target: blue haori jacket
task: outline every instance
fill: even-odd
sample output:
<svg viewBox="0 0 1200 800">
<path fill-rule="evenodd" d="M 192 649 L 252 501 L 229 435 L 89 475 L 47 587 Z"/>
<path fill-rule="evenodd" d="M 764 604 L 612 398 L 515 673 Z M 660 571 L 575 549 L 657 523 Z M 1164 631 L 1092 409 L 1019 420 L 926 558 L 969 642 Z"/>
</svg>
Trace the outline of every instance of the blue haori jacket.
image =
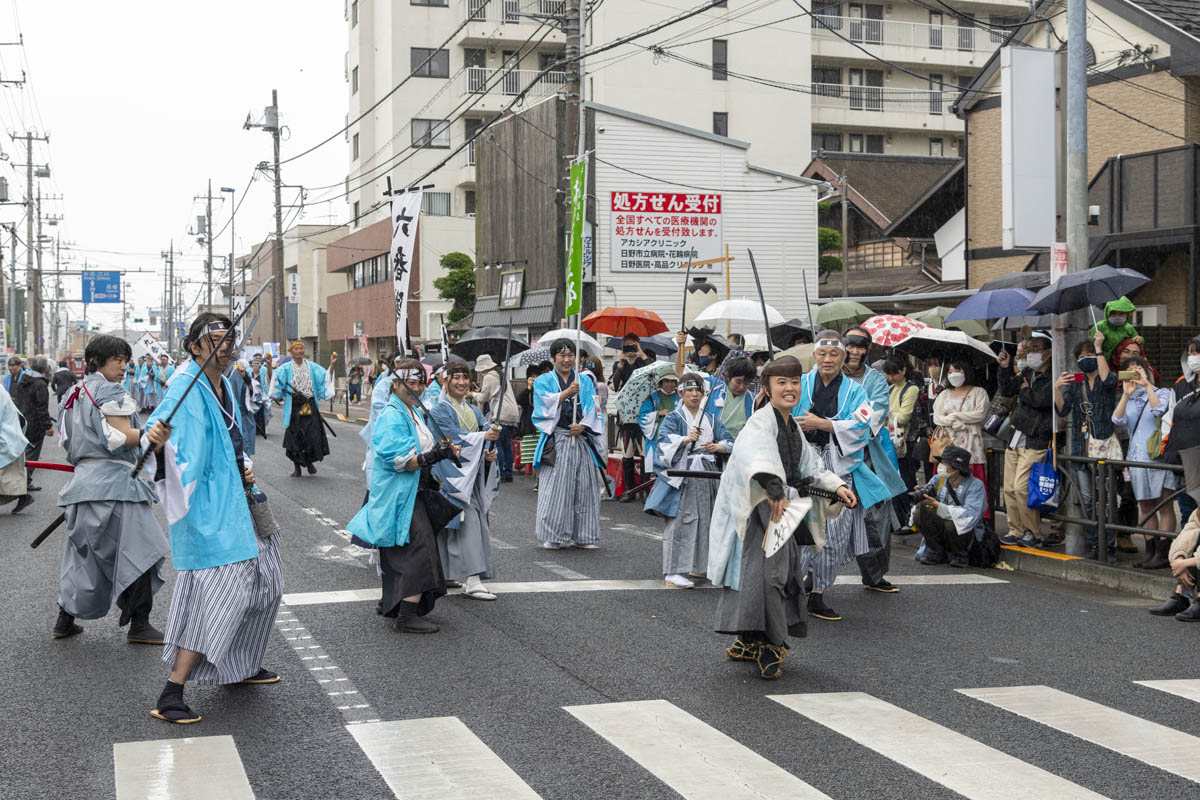
<svg viewBox="0 0 1200 800">
<path fill-rule="evenodd" d="M 367 425 L 360 431 L 359 435 L 366 445 L 365 459 L 362 468 L 365 473 L 369 486 L 373 465 L 374 452 L 373 445 L 373 437 L 375 424 L 380 414 L 386 405 L 391 394 L 392 378 L 391 373 L 385 373 L 377 378 L 370 394 L 370 409 Z M 424 405 L 424 396 L 421 401 Z"/>
<path fill-rule="evenodd" d="M 456 409 L 451 404 L 447 394 L 442 394 L 438 402 L 434 403 L 429 413 L 435 437 L 445 437 L 461 448 L 459 456 L 461 469 L 448 459 L 436 464 L 433 469 L 441 484 L 441 493 L 457 506 L 463 508 L 473 503 L 478 504 L 486 520 L 493 500 L 499 493 L 500 472 L 497 463 L 488 470 L 485 458 L 488 443 L 483 438 L 490 425 L 476 406 L 470 406 L 479 427 L 478 431 L 470 432 L 462 428 Z M 445 527 L 449 530 L 457 530 L 463 520 L 461 513 Z"/>
<path fill-rule="evenodd" d="M 420 470 L 408 471 L 403 467 L 410 457 L 420 452 L 417 427 L 409 410 L 398 396 L 391 395 L 375 422 L 372 443 L 374 453 L 368 486 L 370 494 L 368 501 L 347 525 L 347 530 L 368 544 L 380 547 L 404 546 L 409 542 L 411 517 L 417 496 Z M 424 422 L 424 413 L 420 408 L 411 410 Z"/>
<path fill-rule="evenodd" d="M 156 474 L 156 458 L 165 457 L 165 480 L 156 483 L 169 525 L 173 566 L 178 570 L 204 569 L 256 558 L 258 554 L 256 536 L 243 489 L 241 469 L 237 466 L 223 411 L 206 377 L 202 376 L 183 402 L 180 412 L 172 419 L 173 431 L 162 453 L 151 455 L 146 464 L 150 475 Z M 189 377 L 171 382 L 162 402 L 147 420 L 147 430 L 155 421 L 165 420 L 180 401 L 199 365 L 193 361 L 180 371 Z M 238 404 L 232 402 L 236 423 L 244 431 Z M 222 377 L 224 390 L 231 399 L 233 390 L 228 380 Z M 149 442 L 143 437 L 142 445 L 148 448 Z"/>
<path fill-rule="evenodd" d="M 909 490 L 899 473 L 897 452 L 885 427 L 890 413 L 890 388 L 883 373 L 868 366 L 862 376 L 857 379 L 847 375 L 842 377 L 860 384 L 865 391 L 872 406 L 871 431 L 871 439 L 867 448 L 871 461 L 871 469 L 885 484 L 893 497 Z"/>
<path fill-rule="evenodd" d="M 662 423 L 668 415 L 658 418 L 658 404 L 663 394 L 661 390 L 656 389 L 648 395 L 639 408 L 638 417 L 638 424 L 643 436 L 644 443 L 643 450 L 643 471 L 648 472 L 654 470 L 656 440 Z M 679 402 L 678 397 L 673 394 L 671 398 L 677 409 Z"/>
<path fill-rule="evenodd" d="M 686 437 L 695 423 L 689 420 L 686 410 L 681 402 L 673 411 L 664 418 L 658 432 L 658 446 L 655 451 L 654 466 L 656 480 L 643 510 L 667 517 L 676 517 L 685 478 L 666 476 L 669 469 L 687 469 L 694 470 L 709 469 L 719 464 L 716 454 L 710 454 L 697 447 L 689 457 Z M 717 416 L 702 412 L 700 443 L 714 441 L 724 445 L 727 454 L 732 453 L 735 442 Z M 694 480 L 709 480 L 702 478 Z"/>
<path fill-rule="evenodd" d="M 295 389 L 294 372 L 294 360 L 289 360 L 284 364 L 274 370 L 273 387 L 269 395 L 273 401 L 284 400 L 282 423 L 285 428 L 289 425 L 292 407 L 292 399 L 291 392 L 286 390 L 285 385 Z M 327 370 L 316 363 L 306 360 L 309 369 L 313 390 L 313 396 L 317 401 L 330 399 L 333 395 L 333 381 L 327 381 Z"/>
<path fill-rule="evenodd" d="M 542 457 L 548 437 L 553 436 L 559 419 L 560 409 L 560 396 L 564 389 L 560 384 L 557 371 L 551 371 L 538 377 L 534 382 L 532 423 L 540 433 L 539 442 L 534 455 L 533 467 L 540 470 Z M 594 383 L 587 374 L 578 377 L 580 383 L 578 423 L 585 426 L 594 446 L 591 458 L 602 471 L 605 467 L 598 454 L 606 452 L 603 439 L 604 423 L 600 415 Z M 574 370 L 568 378 L 568 384 L 576 378 Z"/>
</svg>

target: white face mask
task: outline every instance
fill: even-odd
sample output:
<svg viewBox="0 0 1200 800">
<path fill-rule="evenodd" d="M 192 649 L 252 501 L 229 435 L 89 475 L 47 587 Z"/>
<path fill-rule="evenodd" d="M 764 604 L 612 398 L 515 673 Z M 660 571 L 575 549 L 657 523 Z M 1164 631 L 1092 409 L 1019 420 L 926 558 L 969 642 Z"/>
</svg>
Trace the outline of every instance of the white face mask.
<svg viewBox="0 0 1200 800">
<path fill-rule="evenodd" d="M 966 377 L 965 373 L 959 372 L 952 372 L 948 374 L 948 381 L 950 385 L 956 388 L 960 387 L 965 383 Z"/>
<path fill-rule="evenodd" d="M 1027 355 L 1027 366 L 1035 370 L 1040 368 L 1043 363 L 1043 353 L 1039 352 L 1032 352 Z"/>
<path fill-rule="evenodd" d="M 1189 355 L 1187 358 L 1187 369 L 1193 373 L 1200 373 L 1200 355 Z"/>
<path fill-rule="evenodd" d="M 1022 371 L 1030 365 L 1027 359 L 1016 359 L 1016 366 L 1018 371 Z"/>
<path fill-rule="evenodd" d="M 1128 317 L 1121 315 L 1112 315 L 1107 318 L 1110 325 L 1116 328 L 1123 327 L 1126 323 Z"/>
<path fill-rule="evenodd" d="M 758 365 L 756 368 L 756 373 L 760 378 L 764 369 L 765 365 Z"/>
</svg>

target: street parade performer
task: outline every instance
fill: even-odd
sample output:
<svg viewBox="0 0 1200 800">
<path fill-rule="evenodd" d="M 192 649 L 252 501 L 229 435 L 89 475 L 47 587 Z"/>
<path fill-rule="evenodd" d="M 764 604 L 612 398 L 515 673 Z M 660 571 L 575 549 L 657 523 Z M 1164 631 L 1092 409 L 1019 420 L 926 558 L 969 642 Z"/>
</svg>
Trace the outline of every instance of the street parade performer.
<svg viewBox="0 0 1200 800">
<path fill-rule="evenodd" d="M 440 628 L 424 618 L 447 591 L 435 539 L 437 532 L 427 512 L 426 495 L 435 492 L 431 466 L 457 455 L 457 449 L 450 443 L 438 443 L 428 427 L 419 397 L 425 388 L 425 369 L 418 360 L 405 358 L 396 363 L 388 401 L 375 421 L 373 431 L 373 464 L 370 472 L 368 500 L 346 527 L 358 539 L 379 549 L 379 563 L 382 576 L 382 600 L 377 610 L 385 616 L 394 616 L 394 631 L 417 634 L 436 633 Z"/>
<path fill-rule="evenodd" d="M 433 470 L 442 484 L 442 493 L 463 511 L 446 526 L 445 534 L 437 538 L 441 566 L 447 579 L 464 585 L 464 594 L 478 600 L 496 600 L 496 595 L 488 591 L 481 581 L 494 577 L 492 547 L 488 514 L 493 501 L 499 492 L 500 472 L 495 462 L 497 457 L 496 443 L 501 434 L 468 399 L 471 389 L 471 370 L 465 362 L 452 361 L 447 364 L 444 374 L 445 386 L 440 398 L 429 410 L 434 430 L 460 448 L 461 467 L 448 460 L 440 461 Z"/>
<path fill-rule="evenodd" d="M 554 340 L 549 347 L 554 369 L 535 379 L 532 422 L 541 434 L 533 463 L 540 474 L 535 535 L 545 549 L 555 550 L 567 545 L 590 550 L 599 549 L 599 512 L 604 466 L 599 454 L 604 450 L 603 427 L 594 384 L 590 376 L 575 373 L 576 345 L 566 337 Z"/>
<path fill-rule="evenodd" d="M 799 426 L 827 468 L 848 484 L 861 501 L 861 506 L 847 510 L 828 523 L 824 548 L 807 547 L 801 552 L 804 574 L 811 570 L 813 583 L 808 605 L 809 614 L 823 620 L 840 620 L 840 616 L 824 602 L 824 593 L 833 585 L 839 566 L 871 551 L 863 510 L 891 497 L 892 491 L 865 463 L 865 452 L 872 438 L 872 427 L 875 411 L 865 388 L 843 373 L 847 347 L 837 332 L 827 329 L 818 335 L 814 351 L 814 368 L 803 377 L 800 400 L 793 410 Z"/>
<path fill-rule="evenodd" d="M 679 380 L 678 389 L 682 402 L 663 419 L 657 433 L 654 466 L 657 477 L 645 507 L 646 511 L 666 519 L 663 535 L 663 572 L 666 583 L 673 588 L 694 588 L 693 578 L 703 577 L 708 564 L 709 526 L 719 481 L 705 478 L 668 476 L 668 470 L 700 470 L 720 474 L 721 468 L 719 457 L 731 453 L 734 445 L 733 437 L 715 414 L 704 413 L 702 406 L 706 393 L 706 383 L 701 375 L 690 371 Z"/>
<path fill-rule="evenodd" d="M 157 447 L 146 465 L 154 475 L 169 524 L 175 581 L 162 659 L 173 668 L 151 716 L 183 725 L 202 719 L 183 701 L 185 681 L 203 684 L 270 684 L 281 679 L 261 666 L 284 586 L 276 528 L 257 530 L 248 503 L 266 501 L 254 485 L 253 467 L 243 451 L 244 437 L 253 435 L 253 422 L 243 421 L 229 381 L 221 375 L 229 366 L 233 340 L 231 319 L 208 311 L 195 318 L 183 343 L 193 359 L 182 365 L 150 420 L 153 425 L 146 438 Z M 181 406 L 169 429 L 163 422 L 176 406 Z"/>
<path fill-rule="evenodd" d="M 132 477 L 131 468 L 140 455 L 142 432 L 135 402 L 121 383 L 132 352 L 128 342 L 116 336 L 102 335 L 93 338 L 85 349 L 86 377 L 72 388 L 63 405 L 59 428 L 67 459 L 76 469 L 58 496 L 58 504 L 65 509 L 67 539 L 61 565 L 58 597 L 59 615 L 52 635 L 58 640 L 84 631 L 74 620 L 103 618 L 114 601 L 121 611 L 120 626 L 129 625 L 128 643 L 162 645 L 164 635 L 149 623 L 154 594 L 163 586 L 162 565 L 170 553 L 168 542 L 151 508 L 158 499 L 152 482 L 143 475 Z"/>
<path fill-rule="evenodd" d="M 334 390 L 333 381 L 328 379 L 327 369 L 305 359 L 305 344 L 298 340 L 291 343 L 289 350 L 292 360 L 275 369 L 270 397 L 274 401 L 283 401 L 282 423 L 285 430 L 283 445 L 287 456 L 294 464 L 293 477 L 300 477 L 302 466 L 311 474 L 316 474 L 315 464 L 330 453 L 323 420 L 318 405 L 319 400 L 332 398 Z M 336 352 L 330 359 L 330 370 L 336 362 Z"/>
<path fill-rule="evenodd" d="M 857 511 L 857 498 L 848 486 L 822 464 L 818 452 L 807 443 L 792 415 L 801 397 L 803 366 L 792 356 L 782 356 L 768 364 L 762 374 L 764 394 L 768 402 L 751 416 L 739 436 L 722 476 L 713 509 L 707 574 L 714 586 L 723 587 L 717 610 L 716 631 L 738 636 L 725 652 L 730 659 L 756 662 L 763 679 L 779 678 L 789 645 L 787 636 L 806 636 L 800 545 L 820 547 L 826 538 L 827 519 L 836 520 L 842 507 L 836 502 L 806 498 L 808 485 L 836 494 L 849 510 Z"/>
</svg>

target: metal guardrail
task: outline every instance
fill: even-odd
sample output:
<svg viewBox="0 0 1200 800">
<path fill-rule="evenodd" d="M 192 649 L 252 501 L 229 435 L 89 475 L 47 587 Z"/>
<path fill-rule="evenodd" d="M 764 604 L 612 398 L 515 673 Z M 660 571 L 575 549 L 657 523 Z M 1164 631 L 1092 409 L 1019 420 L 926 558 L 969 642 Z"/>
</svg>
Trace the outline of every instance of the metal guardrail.
<svg viewBox="0 0 1200 800">
<path fill-rule="evenodd" d="M 461 74 L 459 95 L 496 93 L 510 96 L 514 96 L 529 88 L 528 99 L 534 99 L 550 95 L 562 90 L 566 84 L 567 74 L 562 71 L 551 71 L 542 75 L 541 71 L 532 69 L 524 70 L 478 67 L 466 67 Z M 534 83 L 540 74 L 542 78 Z"/>
<path fill-rule="evenodd" d="M 861 17 L 843 17 L 818 13 L 813 16 L 812 37 L 823 39 L 840 39 L 840 34 L 855 43 L 912 47 L 924 49 L 966 52 L 992 52 L 1004 40 L 1002 35 L 983 30 L 973 25 L 943 24 L 939 25 L 913 22 L 873 19 Z"/>
<path fill-rule="evenodd" d="M 903 112 L 936 115 L 947 114 L 956 97 L 955 92 L 938 89 L 921 89 L 825 83 L 814 83 L 811 88 L 812 104 L 814 108 L 838 108 L 851 110 Z"/>
</svg>

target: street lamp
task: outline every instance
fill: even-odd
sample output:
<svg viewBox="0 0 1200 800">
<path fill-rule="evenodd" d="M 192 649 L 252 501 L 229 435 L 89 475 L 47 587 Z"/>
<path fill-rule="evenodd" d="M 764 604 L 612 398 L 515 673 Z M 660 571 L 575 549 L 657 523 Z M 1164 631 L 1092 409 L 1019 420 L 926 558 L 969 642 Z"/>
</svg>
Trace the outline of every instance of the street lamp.
<svg viewBox="0 0 1200 800">
<path fill-rule="evenodd" d="M 235 234 L 235 219 L 236 207 L 235 198 L 236 192 L 234 188 L 226 187 L 221 187 L 220 192 L 231 194 L 231 219 L 230 223 L 231 237 L 231 245 L 229 263 L 229 314 L 231 319 L 233 318 L 234 276 L 234 269 L 235 261 L 234 257 L 236 241 Z"/>
</svg>

